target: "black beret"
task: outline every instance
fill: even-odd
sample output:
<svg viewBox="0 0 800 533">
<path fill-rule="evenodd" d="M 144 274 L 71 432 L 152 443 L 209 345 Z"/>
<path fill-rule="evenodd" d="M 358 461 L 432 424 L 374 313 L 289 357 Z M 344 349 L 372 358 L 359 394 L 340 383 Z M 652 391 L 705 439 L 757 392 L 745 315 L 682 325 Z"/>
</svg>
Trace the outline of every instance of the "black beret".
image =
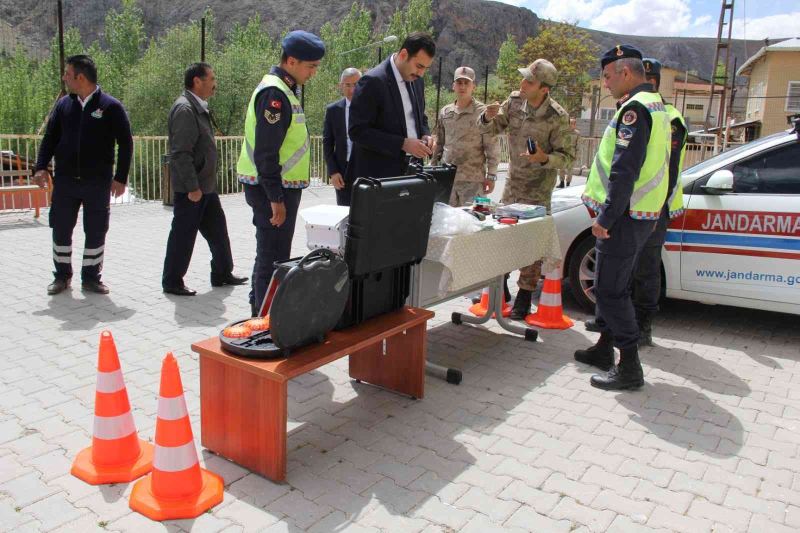
<svg viewBox="0 0 800 533">
<path fill-rule="evenodd" d="M 601 67 L 603 68 L 608 64 L 624 58 L 633 58 L 642 59 L 642 54 L 638 49 L 630 45 L 618 45 L 604 53 L 601 59 Z"/>
<path fill-rule="evenodd" d="M 287 56 L 290 56 L 302 61 L 314 61 L 319 60 L 325 55 L 325 45 L 319 37 L 309 32 L 297 30 L 288 33 L 284 38 L 282 42 L 282 47 Z"/>
<path fill-rule="evenodd" d="M 644 58 L 643 63 L 646 77 L 656 77 L 660 78 L 661 69 L 662 65 L 657 59 L 649 58 Z"/>
</svg>

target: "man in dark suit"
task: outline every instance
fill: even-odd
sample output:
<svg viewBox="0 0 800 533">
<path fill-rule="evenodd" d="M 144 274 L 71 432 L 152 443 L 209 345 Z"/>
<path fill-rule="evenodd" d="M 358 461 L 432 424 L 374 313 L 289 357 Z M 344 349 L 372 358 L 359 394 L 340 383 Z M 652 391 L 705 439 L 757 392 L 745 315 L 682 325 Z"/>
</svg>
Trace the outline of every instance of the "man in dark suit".
<svg viewBox="0 0 800 533">
<path fill-rule="evenodd" d="M 332 184 L 336 190 L 337 204 L 341 206 L 349 206 L 351 193 L 352 182 L 346 182 L 344 178 L 352 148 L 352 142 L 349 137 L 347 131 L 349 124 L 349 111 L 355 87 L 362 74 L 357 68 L 349 67 L 342 72 L 339 85 L 343 98 L 327 106 L 324 120 L 323 139 L 323 148 L 326 165 Z"/>
<path fill-rule="evenodd" d="M 399 51 L 369 71 L 361 78 L 356 86 L 351 105 L 350 114 L 349 134 L 353 144 L 350 162 L 347 168 L 346 181 L 351 183 L 358 177 L 388 177 L 404 175 L 412 158 L 421 159 L 432 155 L 433 143 L 425 114 L 424 81 L 422 77 L 431 65 L 435 54 L 435 44 L 430 34 L 416 32 L 409 35 L 403 42 Z"/>
</svg>

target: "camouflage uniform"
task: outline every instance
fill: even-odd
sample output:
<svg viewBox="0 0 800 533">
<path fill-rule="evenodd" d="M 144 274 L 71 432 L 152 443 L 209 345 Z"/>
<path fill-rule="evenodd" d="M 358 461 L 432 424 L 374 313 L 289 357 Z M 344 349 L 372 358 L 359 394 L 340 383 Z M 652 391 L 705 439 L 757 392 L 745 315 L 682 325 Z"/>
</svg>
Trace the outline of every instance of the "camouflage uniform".
<svg viewBox="0 0 800 533">
<path fill-rule="evenodd" d="M 473 98 L 471 103 L 465 109 L 458 109 L 455 103 L 448 104 L 440 111 L 435 131 L 437 145 L 431 160 L 433 164 L 445 163 L 457 165 L 458 169 L 449 202 L 453 206 L 460 206 L 483 194 L 483 186 L 487 174 L 496 176 L 500 150 L 497 136 L 487 132 L 482 134 L 476 120 L 486 106 Z"/>
<path fill-rule="evenodd" d="M 570 167 L 574 158 L 573 134 L 570 128 L 568 113 L 554 100 L 547 96 L 538 109 L 533 109 L 525 98 L 521 97 L 519 91 L 514 91 L 502 105 L 497 116 L 487 124 L 483 124 L 483 114 L 479 119 L 482 126 L 482 131 L 497 134 L 504 132 L 508 133 L 510 157 L 509 172 L 502 198 L 503 203 L 521 203 L 543 205 L 550 211 L 552 192 L 556 184 L 558 169 Z M 520 270 L 519 288 L 533 291 L 541 275 L 541 260 Z M 541 149 L 549 155 L 549 161 L 543 165 L 531 162 L 521 154 L 527 151 L 527 137 L 532 138 Z"/>
</svg>

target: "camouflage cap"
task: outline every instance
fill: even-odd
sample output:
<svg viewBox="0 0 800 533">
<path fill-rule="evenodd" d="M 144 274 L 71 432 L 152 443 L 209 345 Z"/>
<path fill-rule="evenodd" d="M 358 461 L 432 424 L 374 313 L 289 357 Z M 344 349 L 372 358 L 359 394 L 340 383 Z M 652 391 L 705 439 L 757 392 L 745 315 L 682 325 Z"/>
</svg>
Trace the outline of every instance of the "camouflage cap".
<svg viewBox="0 0 800 533">
<path fill-rule="evenodd" d="M 533 81 L 537 80 L 542 83 L 552 87 L 556 84 L 558 77 L 558 72 L 554 65 L 548 60 L 540 58 L 536 60 L 527 67 L 517 69 L 526 81 Z"/>
<path fill-rule="evenodd" d="M 454 74 L 454 81 L 457 81 L 459 79 L 468 79 L 474 82 L 475 80 L 475 73 L 473 69 L 469 67 L 463 66 L 459 66 L 456 70 Z"/>
</svg>

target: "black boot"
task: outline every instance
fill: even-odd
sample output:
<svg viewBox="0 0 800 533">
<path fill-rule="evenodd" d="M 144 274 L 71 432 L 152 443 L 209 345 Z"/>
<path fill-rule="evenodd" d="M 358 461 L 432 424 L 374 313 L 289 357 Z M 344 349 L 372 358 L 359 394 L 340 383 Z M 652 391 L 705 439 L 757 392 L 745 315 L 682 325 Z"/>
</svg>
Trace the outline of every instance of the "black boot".
<svg viewBox="0 0 800 533">
<path fill-rule="evenodd" d="M 644 385 L 643 372 L 638 353 L 638 348 L 635 346 L 620 351 L 620 363 L 604 375 L 593 375 L 590 379 L 590 384 L 595 387 L 605 390 L 619 390 L 636 389 L 640 388 Z"/>
<path fill-rule="evenodd" d="M 532 291 L 520 288 L 516 296 L 511 313 L 509 318 L 516 320 L 523 320 L 530 313 L 531 307 Z"/>
<path fill-rule="evenodd" d="M 596 319 L 592 319 L 585 322 L 585 328 L 587 331 L 594 332 L 602 332 L 602 327 L 598 324 Z"/>
<path fill-rule="evenodd" d="M 614 366 L 614 355 L 613 342 L 611 334 L 607 332 L 603 332 L 595 345 L 585 350 L 576 350 L 574 357 L 576 361 L 596 367 L 606 372 Z"/>
<path fill-rule="evenodd" d="M 645 315 L 640 317 L 638 321 L 639 329 L 639 334 L 638 347 L 655 346 L 652 340 L 652 319 L 650 315 Z"/>
</svg>

